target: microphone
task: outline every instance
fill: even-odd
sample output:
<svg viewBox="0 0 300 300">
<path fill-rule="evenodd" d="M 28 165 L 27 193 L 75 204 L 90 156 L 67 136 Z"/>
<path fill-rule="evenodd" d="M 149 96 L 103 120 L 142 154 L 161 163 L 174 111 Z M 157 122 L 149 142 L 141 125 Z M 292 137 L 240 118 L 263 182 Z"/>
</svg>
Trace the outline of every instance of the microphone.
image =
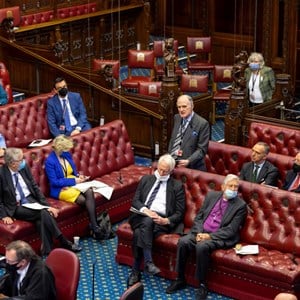
<svg viewBox="0 0 300 300">
<path fill-rule="evenodd" d="M 123 184 L 123 181 L 121 171 L 119 173 L 119 177 L 117 178 L 120 184 Z"/>
<path fill-rule="evenodd" d="M 95 259 L 93 263 L 92 274 L 92 300 L 96 299 L 95 298 L 95 287 L 94 289 L 95 285 L 95 269 L 96 261 Z"/>
</svg>

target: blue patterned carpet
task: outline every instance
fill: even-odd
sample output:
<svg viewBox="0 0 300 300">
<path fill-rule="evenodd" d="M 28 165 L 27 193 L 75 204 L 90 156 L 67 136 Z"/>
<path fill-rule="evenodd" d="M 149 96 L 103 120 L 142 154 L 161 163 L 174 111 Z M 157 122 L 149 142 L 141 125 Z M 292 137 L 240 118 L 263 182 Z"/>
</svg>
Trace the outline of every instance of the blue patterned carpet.
<svg viewBox="0 0 300 300">
<path fill-rule="evenodd" d="M 121 294 L 126 290 L 126 280 L 130 270 L 129 266 L 120 265 L 115 262 L 115 256 L 117 244 L 117 238 L 102 242 L 98 242 L 89 238 L 85 238 L 80 241 L 83 250 L 78 254 L 81 264 L 81 268 L 80 281 L 77 296 L 78 294 L 77 300 L 115 300 L 119 299 Z M 151 276 L 142 274 L 142 281 L 145 287 L 144 294 L 144 300 L 152 300 L 156 299 L 163 300 L 172 299 L 185 300 L 194 299 L 194 288 L 189 287 L 173 295 L 169 295 L 165 293 L 165 290 L 170 283 L 170 281 L 156 276 Z M 224 300 L 229 298 L 210 292 L 208 299 L 219 299 Z M 92 285 L 93 264 L 95 267 L 94 295 L 93 297 L 93 283 Z"/>
</svg>

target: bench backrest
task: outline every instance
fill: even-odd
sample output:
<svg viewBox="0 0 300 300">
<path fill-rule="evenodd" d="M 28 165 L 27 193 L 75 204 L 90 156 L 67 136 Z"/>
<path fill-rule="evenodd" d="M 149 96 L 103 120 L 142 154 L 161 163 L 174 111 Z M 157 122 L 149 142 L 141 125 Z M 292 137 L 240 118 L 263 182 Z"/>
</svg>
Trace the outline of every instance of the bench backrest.
<svg viewBox="0 0 300 300">
<path fill-rule="evenodd" d="M 7 147 L 15 147 L 26 148 L 34 139 L 49 139 L 51 136 L 48 127 L 46 114 L 47 102 L 52 95 L 53 94 L 43 94 L 26 99 L 20 102 L 8 104 L 0 107 L 0 131 L 5 137 Z"/>
<path fill-rule="evenodd" d="M 300 130 L 284 127 L 257 122 L 252 122 L 249 128 L 249 132 L 248 147 L 253 147 L 257 142 L 262 141 L 267 143 L 270 147 L 270 152 L 292 156 L 294 157 L 300 150 Z"/>
<path fill-rule="evenodd" d="M 75 145 L 72 151 L 72 156 L 79 172 L 81 172 L 94 178 L 117 171 L 134 163 L 134 155 L 127 131 L 122 120 L 116 120 L 102 126 L 96 127 L 81 133 L 73 137 Z M 45 160 L 52 150 L 51 144 L 46 146 L 32 149 L 24 153 L 25 158 L 31 169 L 34 177 L 44 194 L 49 196 L 49 189 L 48 180 L 44 170 Z"/>
<path fill-rule="evenodd" d="M 241 241 L 250 244 L 258 244 L 267 248 L 284 252 L 300 255 L 300 194 L 277 189 L 243 181 L 240 181 L 239 194 L 249 206 L 249 212 L 245 223 L 241 231 Z M 186 196 L 186 208 L 184 221 L 185 231 L 189 230 L 198 211 L 201 207 L 208 191 L 215 190 L 220 190 L 225 176 L 200 171 L 183 168 L 179 168 L 174 170 L 174 177 L 184 183 Z"/>
<path fill-rule="evenodd" d="M 210 141 L 209 143 L 208 152 L 205 158 L 207 172 L 209 172 L 226 176 L 228 173 L 239 175 L 243 164 L 251 160 L 251 148 L 244 147 L 232 145 Z M 267 159 L 278 168 L 280 176 L 278 182 L 278 187 L 282 188 L 286 175 L 287 171 L 291 169 L 293 164 L 294 157 L 270 152 Z"/>
</svg>

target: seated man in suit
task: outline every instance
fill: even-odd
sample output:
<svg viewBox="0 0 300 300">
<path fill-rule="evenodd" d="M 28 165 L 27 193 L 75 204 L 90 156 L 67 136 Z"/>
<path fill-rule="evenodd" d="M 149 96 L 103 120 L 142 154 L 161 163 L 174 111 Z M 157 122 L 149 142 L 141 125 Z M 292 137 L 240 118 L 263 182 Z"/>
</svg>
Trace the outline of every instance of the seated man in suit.
<svg viewBox="0 0 300 300">
<path fill-rule="evenodd" d="M 150 275 L 154 275 L 160 272 L 159 268 L 155 266 L 152 260 L 152 249 L 153 239 L 164 233 L 177 232 L 181 233 L 183 226 L 180 226 L 185 212 L 185 198 L 184 189 L 181 183 L 170 176 L 175 166 L 175 161 L 168 153 L 159 158 L 157 169 L 153 175 L 147 175 L 143 176 L 138 186 L 131 206 L 137 211 L 129 216 L 129 222 L 133 231 L 133 245 L 132 245 L 134 260 L 132 271 L 128 279 L 127 285 L 132 286 L 141 279 L 140 266 L 144 258 L 144 271 Z"/>
<path fill-rule="evenodd" d="M 196 292 L 196 300 L 206 299 L 208 292 L 206 285 L 206 276 L 209 266 L 210 256 L 213 251 L 219 249 L 225 249 L 233 247 L 239 240 L 239 231 L 247 215 L 247 208 L 246 204 L 238 195 L 239 179 L 236 175 L 230 174 L 226 176 L 222 185 L 222 191 L 210 191 L 206 196 L 203 204 L 196 216 L 192 227 L 189 233 L 180 238 L 177 245 L 176 268 L 178 275 L 176 280 L 166 289 L 166 293 L 172 294 L 186 286 L 185 275 L 185 267 L 187 259 L 192 252 L 196 252 L 196 267 L 195 276 L 199 283 L 199 287 Z"/>
<path fill-rule="evenodd" d="M 47 103 L 47 119 L 50 132 L 55 137 L 61 134 L 72 136 L 86 130 L 92 128 L 87 119 L 86 110 L 83 103 L 82 99 L 79 93 L 69 92 L 67 86 L 65 79 L 61 77 L 57 77 L 55 81 L 54 86 L 56 93 Z"/>
<path fill-rule="evenodd" d="M 284 184 L 282 188 L 282 189 L 287 190 L 298 193 L 300 193 L 300 152 L 296 154 L 294 163 L 292 169 L 288 171 L 285 180 Z"/>
<path fill-rule="evenodd" d="M 205 160 L 205 156 L 207 152 L 210 134 L 210 127 L 208 121 L 203 118 L 193 111 L 194 106 L 192 97 L 188 95 L 182 95 L 178 97 L 177 102 L 178 113 L 174 117 L 174 125 L 169 144 L 168 151 L 176 161 L 178 167 L 187 167 L 204 171 L 206 171 Z"/>
<path fill-rule="evenodd" d="M 75 252 L 82 250 L 71 242 L 67 240 L 58 227 L 55 219 L 58 215 L 58 210 L 53 207 L 37 210 L 31 209 L 24 206 L 27 203 L 33 203 L 37 202 L 42 205 L 49 206 L 48 202 L 36 183 L 32 175 L 28 166 L 25 162 L 22 149 L 16 148 L 7 148 L 4 157 L 5 164 L 0 169 L 0 219 L 6 224 L 13 224 L 15 219 L 22 220 L 35 223 L 36 226 L 41 238 L 42 243 L 42 247 L 41 251 L 43 255 L 48 255 L 53 246 L 53 238 L 56 238 L 60 243 L 62 247 Z"/>
<path fill-rule="evenodd" d="M 36 255 L 34 251 L 29 244 L 23 241 L 18 240 L 12 242 L 6 246 L 5 259 L 6 257 L 6 272 L 0 279 L 0 293 L 12 298 L 3 298 L 6 299 L 32 299 L 49 300 L 56 299 L 55 279 L 50 269 L 46 265 L 44 261 Z"/>
<path fill-rule="evenodd" d="M 273 186 L 277 186 L 279 173 L 277 168 L 267 160 L 267 156 L 269 152 L 269 145 L 263 142 L 258 142 L 252 147 L 251 161 L 243 164 L 240 174 L 240 179 L 251 182 Z"/>
</svg>

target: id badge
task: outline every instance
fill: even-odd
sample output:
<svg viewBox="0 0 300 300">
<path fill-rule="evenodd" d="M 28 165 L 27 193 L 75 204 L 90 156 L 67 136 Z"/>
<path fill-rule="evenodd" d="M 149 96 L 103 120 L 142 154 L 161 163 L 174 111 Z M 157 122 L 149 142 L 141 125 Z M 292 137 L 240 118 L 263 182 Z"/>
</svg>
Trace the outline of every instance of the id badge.
<svg viewBox="0 0 300 300">
<path fill-rule="evenodd" d="M 59 130 L 63 132 L 65 131 L 65 125 L 60 125 Z"/>
</svg>

